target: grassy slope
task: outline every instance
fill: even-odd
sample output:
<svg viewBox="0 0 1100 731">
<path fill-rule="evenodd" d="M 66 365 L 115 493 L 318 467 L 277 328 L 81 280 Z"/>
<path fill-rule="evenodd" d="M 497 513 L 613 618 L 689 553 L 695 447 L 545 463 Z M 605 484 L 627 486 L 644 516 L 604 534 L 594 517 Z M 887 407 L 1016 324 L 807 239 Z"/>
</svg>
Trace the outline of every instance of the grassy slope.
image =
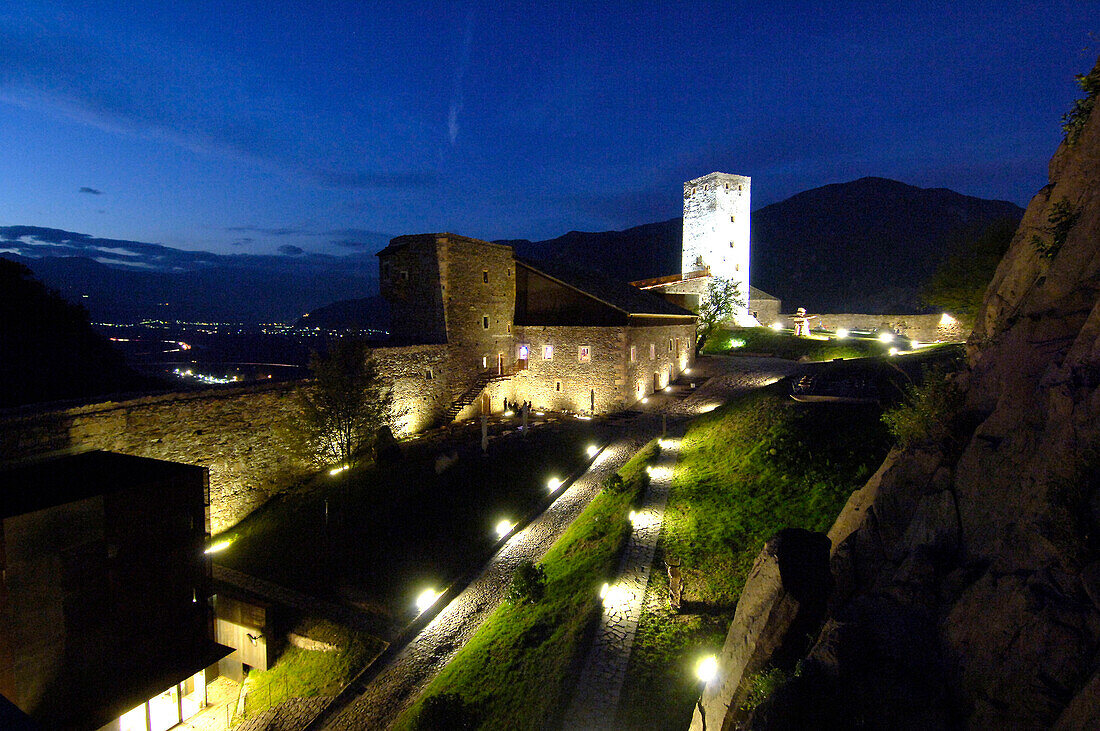
<svg viewBox="0 0 1100 731">
<path fill-rule="evenodd" d="M 287 646 L 276 662 L 266 671 L 251 670 L 247 679 L 246 716 L 253 716 L 290 698 L 334 695 L 355 676 L 367 661 L 383 649 L 382 643 L 366 634 L 362 636 L 330 623 L 326 623 L 339 650 L 330 652 L 304 650 L 293 646 Z"/>
<path fill-rule="evenodd" d="M 766 353 L 782 358 L 796 360 L 803 357 L 816 361 L 831 360 L 835 358 L 854 358 L 885 354 L 890 347 L 874 339 L 852 338 L 842 340 L 795 337 L 789 332 L 775 332 L 769 328 L 756 327 L 719 330 L 708 341 L 704 349 L 706 354 L 745 353 Z M 744 344 L 731 349 L 738 341 Z"/>
<path fill-rule="evenodd" d="M 810 407 L 796 404 L 773 387 L 726 406 L 697 420 L 685 436 L 670 498 L 657 559 L 675 555 L 683 564 L 685 606 L 679 616 L 663 610 L 643 613 L 620 706 L 620 727 L 643 729 L 686 729 L 699 688 L 692 676 L 692 666 L 702 650 L 713 653 L 720 648 L 739 595 L 754 560 L 765 540 L 781 528 L 794 526 L 823 531 L 829 527 L 852 490 L 860 486 L 881 461 L 889 444 L 877 409 L 834 405 Z M 667 575 L 654 570 L 649 590 L 666 594 Z"/>
<path fill-rule="evenodd" d="M 559 714 L 567 701 L 576 677 L 576 667 L 587 646 L 588 630 L 598 610 L 598 587 L 612 575 L 628 535 L 627 515 L 641 488 L 642 469 L 656 452 L 652 444 L 638 453 L 619 471 L 630 488 L 620 493 L 601 492 L 546 554 L 542 562 L 547 578 L 547 594 L 539 604 L 522 606 L 501 605 L 423 693 L 417 703 L 397 719 L 394 729 L 414 728 L 421 703 L 429 696 L 443 692 L 454 693 L 477 706 L 483 729 L 519 729 L 544 727 L 546 720 Z"/>
</svg>

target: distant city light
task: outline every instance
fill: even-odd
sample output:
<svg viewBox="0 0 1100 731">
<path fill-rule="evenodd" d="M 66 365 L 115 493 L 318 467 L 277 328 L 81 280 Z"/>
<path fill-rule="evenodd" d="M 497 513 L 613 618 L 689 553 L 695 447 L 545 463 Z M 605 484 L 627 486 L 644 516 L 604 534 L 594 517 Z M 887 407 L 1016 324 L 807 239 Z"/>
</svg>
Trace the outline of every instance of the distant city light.
<svg viewBox="0 0 1100 731">
<path fill-rule="evenodd" d="M 233 541 L 229 539 L 222 540 L 215 543 L 206 548 L 204 552 L 206 554 L 213 554 L 224 550 L 230 546 Z"/>
<path fill-rule="evenodd" d="M 428 588 L 423 590 L 416 598 L 415 603 L 418 612 L 422 613 L 433 605 L 440 595 L 432 588 Z"/>
</svg>

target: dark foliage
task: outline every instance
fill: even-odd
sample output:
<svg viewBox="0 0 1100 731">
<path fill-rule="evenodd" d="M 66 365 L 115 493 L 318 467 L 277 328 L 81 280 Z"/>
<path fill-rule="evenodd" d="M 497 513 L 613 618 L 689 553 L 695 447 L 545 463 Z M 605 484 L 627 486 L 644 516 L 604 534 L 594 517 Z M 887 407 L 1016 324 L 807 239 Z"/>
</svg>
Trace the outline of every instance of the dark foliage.
<svg viewBox="0 0 1100 731">
<path fill-rule="evenodd" d="M 543 567 L 529 560 L 525 560 L 520 564 L 515 572 L 506 597 L 507 601 L 515 605 L 538 603 L 546 593 L 546 576 Z"/>
<path fill-rule="evenodd" d="M 924 304 L 949 313 L 958 319 L 968 328 L 972 327 L 983 300 L 986 289 L 1010 244 L 1018 223 L 1010 218 L 995 222 L 973 237 L 958 251 L 942 262 L 921 290 L 920 299 Z"/>
<path fill-rule="evenodd" d="M 477 727 L 479 721 L 476 709 L 472 704 L 466 702 L 460 695 L 452 693 L 442 693 L 428 698 L 424 703 L 416 723 L 416 728 L 421 731 L 442 731 L 454 729 L 473 729 Z"/>
<path fill-rule="evenodd" d="M 121 392 L 155 388 L 164 384 L 137 375 L 124 364 L 122 356 L 111 347 L 110 342 L 92 329 L 84 309 L 67 301 L 34 278 L 30 268 L 0 257 L 0 408 L 58 400 L 91 398 Z"/>
</svg>

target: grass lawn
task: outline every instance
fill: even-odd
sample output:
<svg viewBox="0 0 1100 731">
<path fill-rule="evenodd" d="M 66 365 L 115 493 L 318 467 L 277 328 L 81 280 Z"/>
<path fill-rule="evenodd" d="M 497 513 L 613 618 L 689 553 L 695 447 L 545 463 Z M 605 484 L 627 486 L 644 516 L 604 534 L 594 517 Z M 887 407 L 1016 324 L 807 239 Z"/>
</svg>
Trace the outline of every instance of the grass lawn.
<svg viewBox="0 0 1100 731">
<path fill-rule="evenodd" d="M 651 443 L 619 470 L 628 488 L 620 492 L 602 491 L 550 549 L 541 563 L 547 578 L 546 594 L 539 603 L 517 606 L 502 604 L 428 687 L 415 704 L 397 719 L 394 729 L 417 728 L 417 718 L 427 698 L 442 693 L 456 694 L 473 707 L 482 729 L 540 729 L 562 713 L 572 691 L 599 609 L 598 588 L 612 576 L 629 533 L 628 513 L 643 487 L 644 467 L 657 452 Z"/>
<path fill-rule="evenodd" d="M 707 354 L 750 353 L 770 354 L 782 358 L 796 360 L 803 357 L 815 361 L 883 355 L 887 354 L 890 346 L 873 338 L 848 337 L 842 340 L 796 337 L 788 331 L 777 331 L 764 327 L 720 329 L 707 342 L 703 352 Z"/>
<path fill-rule="evenodd" d="M 620 708 L 619 727 L 634 729 L 682 729 L 688 726 L 699 689 L 692 669 L 700 653 L 716 653 L 721 647 L 745 579 L 765 540 L 784 526 L 827 531 L 852 491 L 861 486 L 882 460 L 890 444 L 877 407 L 832 404 L 804 405 L 791 401 L 779 383 L 696 419 L 684 437 L 670 496 L 656 562 L 672 556 L 682 562 L 684 608 L 679 615 L 664 610 L 644 612 L 636 635 Z M 666 595 L 668 575 L 657 569 L 651 575 L 650 590 Z"/>
<path fill-rule="evenodd" d="M 343 627 L 326 622 L 325 641 L 338 646 L 338 650 L 325 652 L 303 649 L 288 645 L 275 663 L 267 671 L 251 670 L 246 681 L 245 717 L 249 717 L 293 697 L 331 696 L 340 691 L 368 661 L 384 648 L 377 639 L 350 631 Z"/>
<path fill-rule="evenodd" d="M 526 439 L 516 433 L 494 440 L 486 457 L 475 443 L 459 450 L 459 461 L 437 475 L 436 458 L 444 447 L 408 448 L 404 458 L 392 465 L 359 469 L 333 477 L 322 475 L 308 488 L 274 498 L 223 536 L 234 540 L 229 548 L 215 556 L 219 564 L 318 596 L 343 595 L 398 628 L 413 616 L 412 599 L 424 584 L 442 588 L 485 559 L 496 539 L 494 527 L 500 519 L 518 520 L 545 499 L 549 476 L 565 477 L 587 461 L 586 446 L 601 441 L 599 423 L 564 420 L 532 430 Z"/>
</svg>

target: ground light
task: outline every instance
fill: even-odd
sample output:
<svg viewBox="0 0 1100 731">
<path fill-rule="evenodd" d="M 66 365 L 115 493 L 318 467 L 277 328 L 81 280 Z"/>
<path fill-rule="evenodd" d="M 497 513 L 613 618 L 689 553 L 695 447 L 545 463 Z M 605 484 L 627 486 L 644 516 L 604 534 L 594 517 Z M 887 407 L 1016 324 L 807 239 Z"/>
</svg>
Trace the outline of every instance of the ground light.
<svg viewBox="0 0 1100 731">
<path fill-rule="evenodd" d="M 416 597 L 415 604 L 419 613 L 423 613 L 435 603 L 439 596 L 439 595 L 433 588 L 426 588 Z"/>
<path fill-rule="evenodd" d="M 599 450 L 598 446 L 593 444 L 587 447 L 586 452 L 589 457 L 595 456 Z"/>
<path fill-rule="evenodd" d="M 702 696 L 705 691 L 707 684 L 717 676 L 718 666 L 716 656 L 712 655 L 701 657 L 696 665 L 695 670 L 696 676 L 701 684 L 700 693 L 697 704 L 702 724 L 702 729 L 705 731 L 706 727 L 706 722 L 705 711 L 702 701 Z"/>
<path fill-rule="evenodd" d="M 780 321 L 776 321 L 771 324 L 771 329 L 775 331 L 779 331 L 783 329 L 783 323 Z"/>
<path fill-rule="evenodd" d="M 878 340 L 883 343 L 888 343 L 893 341 L 895 336 L 892 332 L 883 332 L 878 335 Z"/>
<path fill-rule="evenodd" d="M 505 519 L 498 522 L 495 528 L 498 538 L 502 539 L 513 530 L 514 524 Z"/>
<path fill-rule="evenodd" d="M 333 468 L 328 471 L 328 473 L 331 477 L 338 474 L 349 469 L 349 465 L 344 465 L 339 467 Z"/>
<path fill-rule="evenodd" d="M 641 399 L 641 403 L 645 404 L 648 403 L 648 397 L 644 397 Z"/>
<path fill-rule="evenodd" d="M 838 339 L 843 339 L 847 338 L 850 334 L 849 330 L 845 328 L 838 328 L 835 333 L 835 337 Z"/>
<path fill-rule="evenodd" d="M 556 477 L 552 477 L 547 481 L 547 486 L 550 492 L 552 492 L 556 490 L 560 487 L 562 483 L 560 479 Z"/>
<path fill-rule="evenodd" d="M 225 539 L 212 544 L 204 550 L 204 554 L 213 554 L 224 550 L 230 546 L 233 541 L 229 539 Z"/>
</svg>

